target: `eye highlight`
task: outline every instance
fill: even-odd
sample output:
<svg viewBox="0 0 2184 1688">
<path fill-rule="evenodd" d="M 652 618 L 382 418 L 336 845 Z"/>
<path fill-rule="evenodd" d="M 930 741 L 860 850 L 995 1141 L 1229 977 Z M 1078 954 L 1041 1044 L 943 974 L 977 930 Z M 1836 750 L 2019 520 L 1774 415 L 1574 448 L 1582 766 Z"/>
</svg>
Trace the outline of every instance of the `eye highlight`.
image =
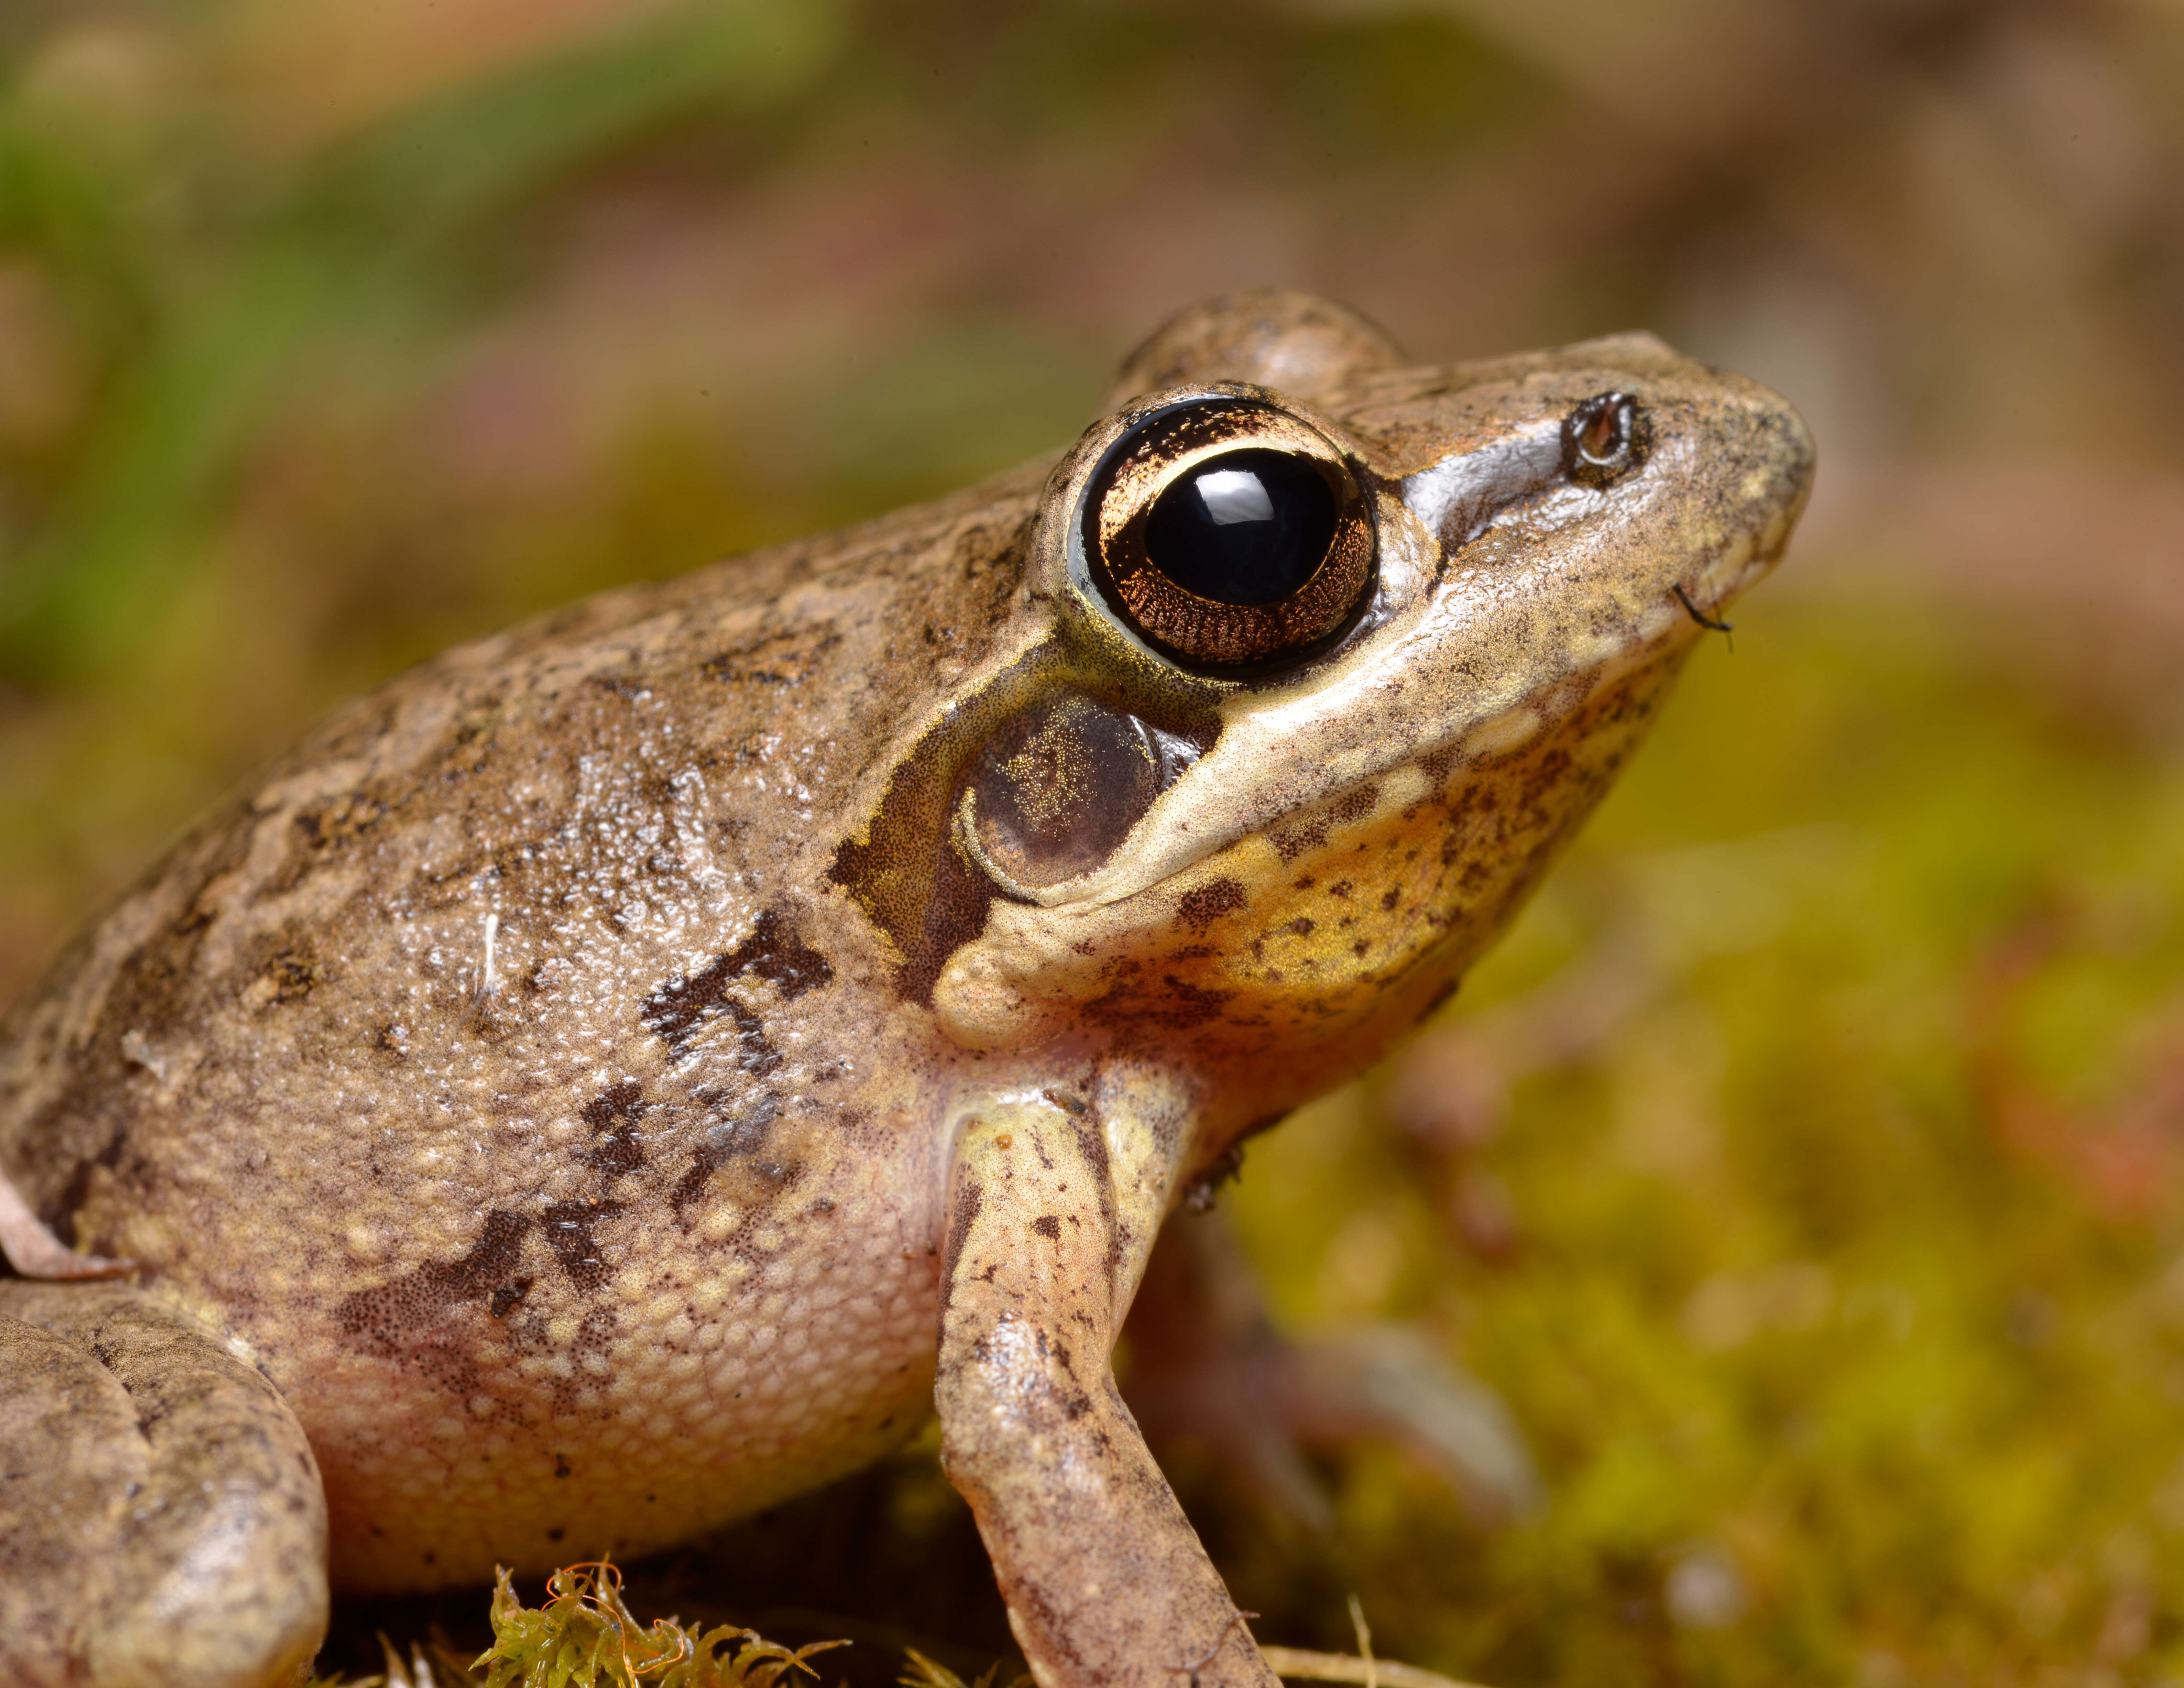
<svg viewBox="0 0 2184 1688">
<path fill-rule="evenodd" d="M 1259 671 L 1301 660 L 1323 649 L 1348 625 L 1371 585 L 1374 546 L 1368 503 L 1340 452 L 1314 427 L 1255 399 L 1217 398 L 1184 402 L 1146 418 L 1112 448 L 1093 477 L 1084 509 L 1084 546 L 1094 582 L 1112 611 L 1149 644 L 1184 666 L 1208 672 Z"/>
</svg>

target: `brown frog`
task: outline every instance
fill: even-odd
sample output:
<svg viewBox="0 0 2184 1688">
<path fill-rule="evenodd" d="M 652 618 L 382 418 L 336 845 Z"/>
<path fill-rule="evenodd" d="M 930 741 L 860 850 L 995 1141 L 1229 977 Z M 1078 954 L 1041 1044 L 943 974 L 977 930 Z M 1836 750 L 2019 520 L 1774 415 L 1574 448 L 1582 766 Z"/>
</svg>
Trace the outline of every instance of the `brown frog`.
<svg viewBox="0 0 2184 1688">
<path fill-rule="evenodd" d="M 974 1508 L 1017 1635 L 1043 1688 L 1268 1683 L 1271 1675 L 1115 1390 L 1109 1355 L 1163 1217 L 1249 1134 L 1366 1066 L 1438 1004 L 1513 914 L 1633 750 L 1705 624 L 1779 557 L 1809 485 L 1811 443 L 1781 399 L 1637 334 L 1483 364 L 1416 369 L 1349 312 L 1301 295 L 1261 292 L 1186 311 L 1127 361 L 1108 411 L 1068 452 L 927 507 L 575 607 L 445 655 L 348 708 L 184 838 L 0 1025 L 0 1233 L 19 1277 L 0 1281 L 0 1673 L 14 1681 L 270 1683 L 312 1655 L 327 1588 L 416 1589 L 666 1544 L 845 1473 L 900 1442 L 937 1404 L 948 1474 Z"/>
</svg>

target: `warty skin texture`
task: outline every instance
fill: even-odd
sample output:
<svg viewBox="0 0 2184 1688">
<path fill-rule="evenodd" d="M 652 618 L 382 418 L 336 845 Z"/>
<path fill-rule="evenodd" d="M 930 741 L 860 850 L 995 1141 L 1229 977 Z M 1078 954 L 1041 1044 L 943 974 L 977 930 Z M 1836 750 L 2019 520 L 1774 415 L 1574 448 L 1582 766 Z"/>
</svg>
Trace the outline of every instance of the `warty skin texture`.
<svg viewBox="0 0 2184 1688">
<path fill-rule="evenodd" d="M 1063 458 L 860 527 L 598 599 L 448 654 L 343 710 L 184 841 L 0 1023 L 0 1169 L 65 1244 L 138 1262 L 142 1293 L 190 1315 L 278 1386 L 323 1472 L 337 1587 L 424 1587 L 666 1543 L 855 1468 L 914 1429 L 939 1391 L 949 1470 L 977 1509 L 1020 1636 L 1043 1685 L 1162 1680 L 1197 1659 L 1203 1682 L 1270 1680 L 1115 1395 L 1106 1359 L 1163 1215 L 1239 1136 L 1361 1068 L 1432 1006 L 1507 921 L 1629 755 L 1701 629 L 1674 593 L 1718 610 L 1778 557 L 1810 479 L 1810 443 L 1780 399 L 1636 336 L 1484 365 L 1412 370 L 1346 312 L 1292 295 L 1259 295 L 1187 312 L 1126 365 L 1115 410 Z M 1085 482 L 1159 387 L 1158 403 L 1239 395 L 1305 418 L 1347 456 L 1372 502 L 1375 597 L 1335 647 L 1293 671 L 1240 680 L 1183 673 L 1145 649 L 1090 590 L 1071 540 Z M 973 849 L 979 749 L 1003 726 L 1067 696 L 1159 729 L 1165 786 L 1096 866 L 1051 884 L 998 883 Z M 1564 472 L 1572 407 L 1607 390 L 1631 395 L 1651 433 L 1637 466 L 1602 486 Z"/>
</svg>

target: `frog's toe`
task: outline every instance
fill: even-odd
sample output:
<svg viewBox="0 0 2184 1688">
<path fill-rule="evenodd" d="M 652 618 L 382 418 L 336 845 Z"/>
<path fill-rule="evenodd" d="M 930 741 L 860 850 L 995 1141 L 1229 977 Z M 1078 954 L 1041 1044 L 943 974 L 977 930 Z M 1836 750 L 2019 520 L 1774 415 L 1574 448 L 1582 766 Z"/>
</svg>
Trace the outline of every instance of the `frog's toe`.
<svg viewBox="0 0 2184 1688">
<path fill-rule="evenodd" d="M 1267 1317 L 1256 1280 L 1217 1215 L 1182 1217 L 1164 1228 L 1128 1324 L 1131 1366 L 1123 1392 L 1150 1442 L 1193 1442 L 1280 1510 L 1312 1528 L 1331 1528 L 1333 1511 L 1303 1455 L 1373 1436 L 1397 1442 L 1445 1479 L 1483 1523 L 1522 1515 L 1537 1502 L 1537 1479 L 1521 1435 L 1499 1396 L 1453 1365 L 1414 1330 L 1381 1325 L 1316 1340 L 1294 1342 L 1278 1334 Z"/>
<path fill-rule="evenodd" d="M 326 1513 L 317 1469 L 298 1423 L 274 1387 L 195 1321 L 136 1290 L 114 1284 L 50 1284 L 0 1280 L 0 1682 L 75 1688 L 248 1688 L 290 1681 L 314 1655 L 326 1627 Z"/>
</svg>

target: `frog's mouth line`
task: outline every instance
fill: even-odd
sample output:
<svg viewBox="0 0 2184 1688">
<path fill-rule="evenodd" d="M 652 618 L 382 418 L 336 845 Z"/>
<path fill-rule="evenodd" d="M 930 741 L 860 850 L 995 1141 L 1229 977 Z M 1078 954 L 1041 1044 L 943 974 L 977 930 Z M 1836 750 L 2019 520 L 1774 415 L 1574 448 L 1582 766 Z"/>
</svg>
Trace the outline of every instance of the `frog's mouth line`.
<svg viewBox="0 0 2184 1688">
<path fill-rule="evenodd" d="M 1582 684 L 1567 674 L 1540 683 L 1516 702 L 1484 719 L 1468 718 L 1450 730 L 1388 746 L 1386 755 L 1277 810 L 1278 817 L 1228 827 L 1199 829 L 1190 844 L 1156 855 L 1135 834 L 1101 869 L 1027 899 L 1049 908 L 1107 906 L 1133 899 L 1190 877 L 1204 861 L 1260 832 L 1284 833 L 1306 827 L 1320 815 L 1357 816 L 1416 802 L 1466 766 L 1512 756 L 1554 732 L 1596 697 L 1611 689 L 1632 672 L 1658 663 L 1672 648 L 1695 643 L 1696 629 L 1687 636 L 1681 632 L 1682 611 L 1662 612 L 1653 633 L 1585 677 Z"/>
</svg>

